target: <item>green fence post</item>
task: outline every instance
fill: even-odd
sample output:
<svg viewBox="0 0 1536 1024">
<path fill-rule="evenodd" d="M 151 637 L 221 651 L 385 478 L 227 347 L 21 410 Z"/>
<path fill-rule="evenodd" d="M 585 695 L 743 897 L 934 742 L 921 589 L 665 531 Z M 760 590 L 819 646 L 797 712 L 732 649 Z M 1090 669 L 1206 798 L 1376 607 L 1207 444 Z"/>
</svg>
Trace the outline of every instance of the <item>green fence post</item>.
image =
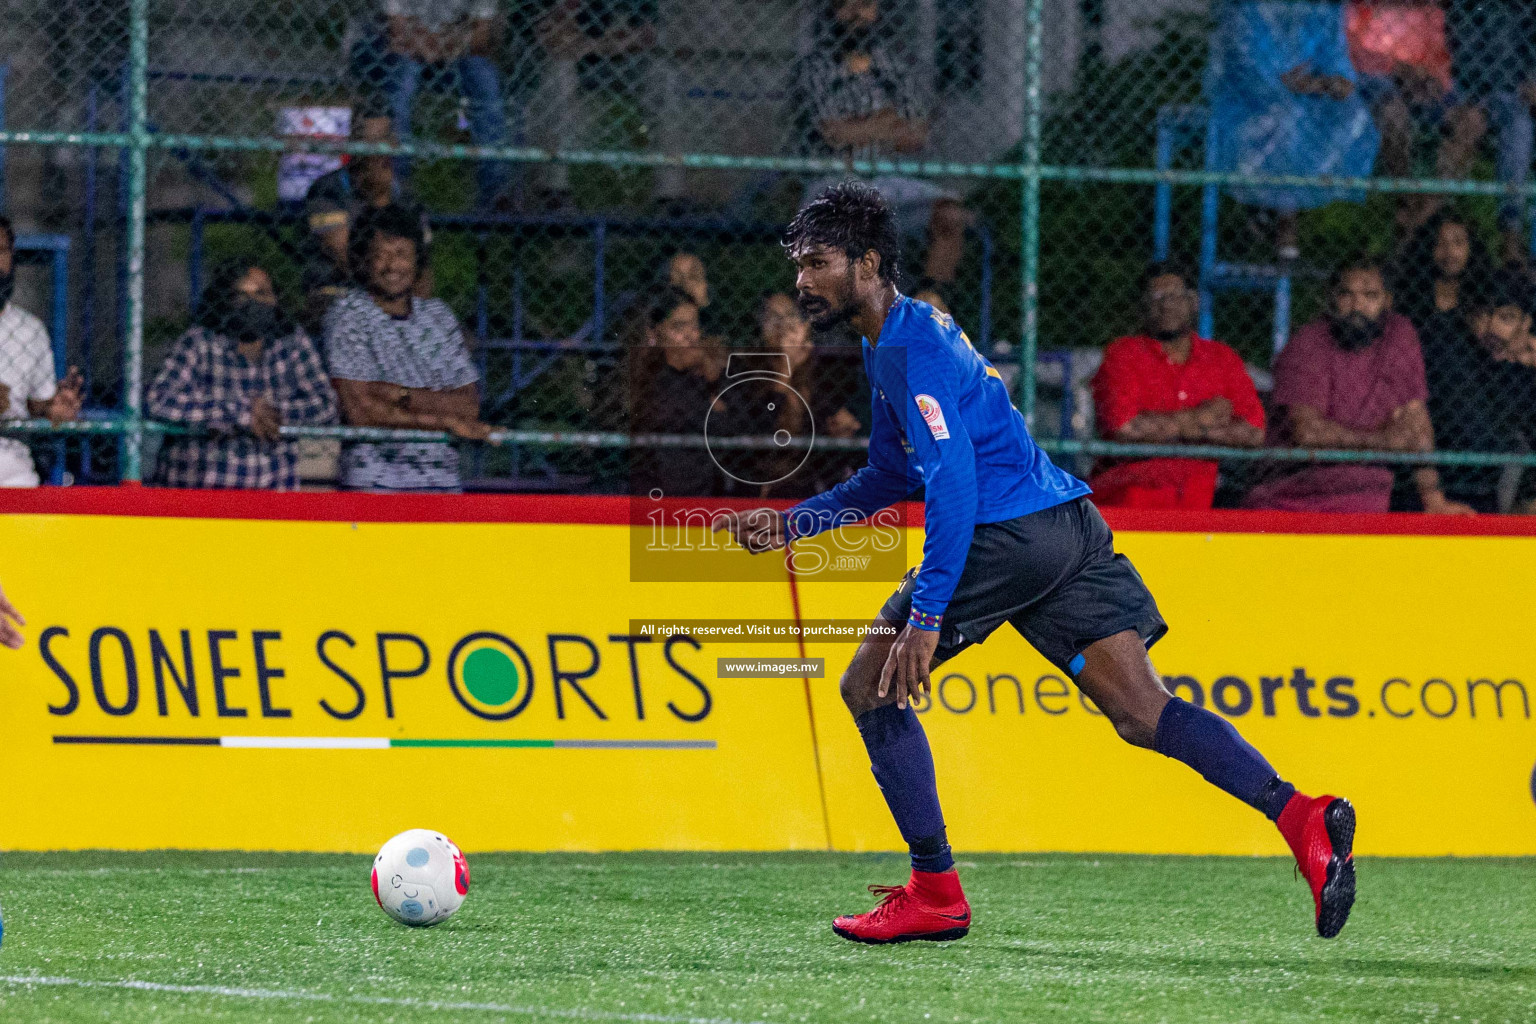
<svg viewBox="0 0 1536 1024">
<path fill-rule="evenodd" d="M 124 389 L 126 419 L 124 479 L 130 483 L 142 480 L 142 455 L 144 434 L 142 412 L 142 373 L 144 314 L 145 232 L 148 146 L 147 127 L 148 0 L 130 0 L 130 70 L 128 170 L 128 190 L 129 204 L 126 231 L 127 258 L 126 303 L 128 322 L 125 334 Z"/>
<path fill-rule="evenodd" d="M 1036 398 L 1036 354 L 1038 346 L 1038 328 L 1041 154 L 1041 89 L 1043 0 L 1029 0 L 1026 17 L 1025 119 L 1023 147 L 1022 256 L 1023 319 L 1020 349 L 1019 407 L 1029 427 L 1033 429 Z"/>
</svg>

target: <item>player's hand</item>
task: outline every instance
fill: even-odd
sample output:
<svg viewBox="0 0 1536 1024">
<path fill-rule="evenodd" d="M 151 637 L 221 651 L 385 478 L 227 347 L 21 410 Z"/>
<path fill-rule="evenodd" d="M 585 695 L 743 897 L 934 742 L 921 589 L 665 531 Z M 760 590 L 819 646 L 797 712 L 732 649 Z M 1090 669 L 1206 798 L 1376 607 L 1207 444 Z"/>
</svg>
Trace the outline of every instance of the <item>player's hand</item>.
<svg viewBox="0 0 1536 1024">
<path fill-rule="evenodd" d="M 18 649 L 23 645 L 24 639 L 19 627 L 25 625 L 25 620 L 0 590 L 0 646 L 12 649 Z"/>
<path fill-rule="evenodd" d="M 713 532 L 727 532 L 735 542 L 752 554 L 783 549 L 788 543 L 783 514 L 773 508 L 760 508 L 740 513 L 732 513 L 716 517 L 713 526 Z"/>
<path fill-rule="evenodd" d="M 931 696 L 930 666 L 939 642 L 939 631 L 917 629 L 908 623 L 892 647 L 882 670 L 877 693 L 882 700 L 894 689 L 897 707 L 906 708 L 910 698 L 917 696 L 920 690 Z"/>
</svg>

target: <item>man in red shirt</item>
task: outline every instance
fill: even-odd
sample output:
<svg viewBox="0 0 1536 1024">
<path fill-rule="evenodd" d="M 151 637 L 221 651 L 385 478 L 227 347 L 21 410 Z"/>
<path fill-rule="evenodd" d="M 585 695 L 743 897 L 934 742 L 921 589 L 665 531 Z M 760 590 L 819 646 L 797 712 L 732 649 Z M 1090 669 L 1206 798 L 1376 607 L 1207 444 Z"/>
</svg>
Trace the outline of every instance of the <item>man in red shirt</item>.
<svg viewBox="0 0 1536 1024">
<path fill-rule="evenodd" d="M 1199 303 L 1191 274 L 1166 264 L 1154 264 L 1145 275 L 1143 294 L 1144 334 L 1114 340 L 1092 382 L 1099 433 L 1103 438 L 1120 442 L 1185 443 L 1256 447 L 1263 441 L 1265 417 L 1262 405 L 1240 357 L 1223 343 L 1197 337 L 1192 330 Z M 1218 469 L 1216 462 L 1188 459 L 1103 461 L 1090 482 L 1099 505 L 1151 508 L 1209 509 L 1213 503 Z"/>
</svg>

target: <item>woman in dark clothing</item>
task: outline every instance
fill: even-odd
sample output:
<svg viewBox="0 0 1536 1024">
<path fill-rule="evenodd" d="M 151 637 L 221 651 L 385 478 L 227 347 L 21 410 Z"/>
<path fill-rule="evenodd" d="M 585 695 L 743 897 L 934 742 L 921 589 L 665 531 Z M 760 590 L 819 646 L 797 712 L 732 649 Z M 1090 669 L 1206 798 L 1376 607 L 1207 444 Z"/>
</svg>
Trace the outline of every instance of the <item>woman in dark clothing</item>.
<svg viewBox="0 0 1536 1024">
<path fill-rule="evenodd" d="M 1492 270 L 1491 260 L 1471 221 L 1458 213 L 1451 211 L 1436 215 L 1414 234 L 1400 261 L 1392 288 L 1395 308 L 1409 318 L 1421 333 L 1434 315 L 1457 310 L 1468 297 L 1462 294 L 1464 282 L 1486 282 Z"/>
<path fill-rule="evenodd" d="M 648 296 L 640 312 L 643 341 L 629 353 L 632 361 L 630 407 L 631 433 L 681 435 L 699 439 L 699 444 L 682 447 L 635 446 L 631 450 L 630 493 L 696 497 L 716 495 L 720 489 L 720 472 L 703 441 L 710 414 L 724 412 L 717 399 L 718 387 L 708 378 L 707 357 L 699 326 L 699 308 L 691 296 L 666 286 Z"/>
<path fill-rule="evenodd" d="M 814 437 L 816 442 L 807 458 L 803 449 L 791 449 L 773 455 L 761 477 L 763 486 L 760 497 L 801 498 L 812 496 L 842 481 L 864 462 L 864 453 L 823 445 L 826 439 L 845 439 L 855 437 L 864 426 L 848 408 L 843 389 L 837 388 L 837 365 L 816 350 L 809 327 L 791 295 L 776 293 L 765 296 L 759 312 L 760 342 L 764 351 L 782 353 L 789 369 L 788 382 L 764 381 L 763 387 L 773 393 L 759 406 L 776 405 L 763 433 L 781 432 L 791 438 Z"/>
</svg>

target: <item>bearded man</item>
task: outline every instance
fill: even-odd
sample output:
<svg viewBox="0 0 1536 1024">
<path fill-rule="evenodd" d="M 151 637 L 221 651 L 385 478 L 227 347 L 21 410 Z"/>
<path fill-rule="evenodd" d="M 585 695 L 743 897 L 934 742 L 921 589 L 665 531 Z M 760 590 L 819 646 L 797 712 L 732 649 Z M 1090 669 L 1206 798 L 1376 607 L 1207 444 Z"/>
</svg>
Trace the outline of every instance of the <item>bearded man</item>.
<svg viewBox="0 0 1536 1024">
<path fill-rule="evenodd" d="M 1394 312 L 1381 264 L 1368 258 L 1347 262 L 1332 276 L 1330 311 L 1297 331 L 1276 361 L 1272 419 L 1267 442 L 1270 446 L 1415 452 L 1433 451 L 1434 437 L 1428 413 L 1424 364 L 1417 334 L 1409 319 Z M 1389 466 L 1364 463 L 1332 463 L 1312 466 L 1254 487 L 1243 504 L 1248 508 L 1351 513 L 1388 512 L 1395 473 Z M 1438 514 L 1467 511 L 1444 496 L 1436 475 L 1425 471 L 1414 476 L 1424 510 Z"/>
</svg>

